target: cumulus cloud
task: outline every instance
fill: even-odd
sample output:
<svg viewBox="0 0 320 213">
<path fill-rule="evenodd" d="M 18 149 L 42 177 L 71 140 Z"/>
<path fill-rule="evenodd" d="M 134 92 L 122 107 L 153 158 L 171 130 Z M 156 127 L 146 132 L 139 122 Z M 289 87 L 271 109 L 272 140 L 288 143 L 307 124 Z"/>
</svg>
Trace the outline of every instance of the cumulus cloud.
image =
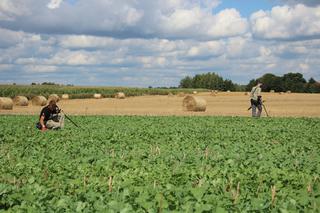
<svg viewBox="0 0 320 213">
<path fill-rule="evenodd" d="M 66 1 L 10 0 L 0 0 L 0 82 L 38 82 L 45 81 L 49 78 L 56 82 L 87 85 L 142 86 L 177 86 L 182 77 L 205 72 L 215 72 L 238 83 L 247 83 L 250 79 L 259 77 L 268 71 L 279 75 L 289 72 L 304 72 L 306 78 L 313 77 L 320 79 L 319 50 L 320 46 L 319 29 L 319 6 L 309 7 L 302 4 L 275 7 L 270 11 L 259 11 L 253 14 L 250 19 L 243 18 L 236 9 L 226 9 L 213 14 L 211 10 L 219 4 L 219 0 L 143 0 L 135 1 L 129 0 L 113 1 L 91 0 Z"/>
<path fill-rule="evenodd" d="M 266 39 L 279 39 L 288 40 L 305 39 L 309 39 L 320 38 L 320 6 L 316 7 L 309 7 L 299 4 L 292 7 L 290 6 L 279 6 L 275 7 L 270 11 L 263 11 L 261 10 L 251 15 L 251 23 L 252 31 L 253 35 L 257 38 Z"/>
<path fill-rule="evenodd" d="M 50 9 L 55 9 L 59 8 L 61 3 L 62 3 L 63 0 L 52 0 L 48 3 L 47 7 Z"/>
<path fill-rule="evenodd" d="M 13 65 L 11 64 L 0 64 L 0 73 L 2 71 L 6 71 L 12 69 Z"/>
<path fill-rule="evenodd" d="M 1 28 L 0 29 L 0 48 L 5 48 L 19 43 L 23 39 L 25 38 L 25 34 L 22 32 L 13 31 Z"/>
<path fill-rule="evenodd" d="M 63 48 L 80 49 L 87 49 L 98 48 L 96 49 L 103 48 L 109 48 L 113 46 L 117 43 L 115 39 L 108 37 L 87 36 L 85 36 L 87 35 L 72 35 L 68 36 L 60 36 L 59 43 Z"/>
<path fill-rule="evenodd" d="M 23 67 L 25 68 L 23 69 L 27 72 L 25 73 L 46 73 L 55 72 L 57 71 L 57 67 L 53 66 L 41 65 L 27 65 Z"/>
<path fill-rule="evenodd" d="M 248 24 L 246 19 L 241 17 L 240 13 L 234 9 L 227 9 L 222 11 L 217 14 L 212 14 L 212 9 L 219 4 L 219 0 L 144 0 L 137 1 L 125 0 L 121 1 L 85 0 L 79 0 L 74 4 L 70 4 L 66 1 L 58 0 L 52 0 L 46 5 L 42 2 L 35 0 L 26 0 L 18 3 L 19 0 L 11 0 L 11 5 L 17 7 L 21 5 L 28 8 L 29 14 L 15 14 L 14 20 L 0 22 L 0 26 L 14 30 L 21 29 L 28 32 L 35 33 L 62 34 L 76 34 L 106 36 L 120 38 L 160 38 L 167 38 L 207 39 L 229 37 L 243 34 L 247 32 L 248 28 Z"/>
<path fill-rule="evenodd" d="M 283 0 L 281 1 L 287 4 L 293 5 L 294 4 L 302 4 L 310 6 L 313 6 L 320 5 L 320 1 L 318 0 Z"/>
<path fill-rule="evenodd" d="M 27 13 L 27 10 L 22 0 L 14 0 L 16 1 L 8 0 L 1 0 L 0 3 L 0 21 L 12 21 L 14 20 L 16 16 L 21 16 Z"/>
</svg>

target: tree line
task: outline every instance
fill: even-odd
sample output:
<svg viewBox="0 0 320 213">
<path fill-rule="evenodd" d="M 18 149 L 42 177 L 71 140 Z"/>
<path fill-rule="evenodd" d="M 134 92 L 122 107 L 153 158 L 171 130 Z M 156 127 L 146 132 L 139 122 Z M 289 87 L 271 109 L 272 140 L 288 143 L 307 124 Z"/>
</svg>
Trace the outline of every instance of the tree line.
<svg viewBox="0 0 320 213">
<path fill-rule="evenodd" d="M 241 85 L 233 83 L 230 79 L 224 79 L 216 73 L 209 72 L 204 74 L 198 74 L 193 77 L 188 76 L 182 79 L 179 86 L 181 88 L 200 88 L 213 90 L 228 91 L 248 91 L 259 82 L 263 83 L 262 91 L 267 92 L 271 91 L 280 92 L 286 92 L 288 91 L 302 93 L 302 92 L 311 93 L 320 93 L 320 82 L 317 82 L 315 79 L 311 78 L 307 81 L 301 73 L 288 73 L 281 76 L 277 76 L 270 73 L 266 74 L 261 77 L 256 79 L 252 79 L 247 85 Z"/>
<path fill-rule="evenodd" d="M 257 82 L 261 82 L 263 84 L 262 89 L 262 91 L 267 92 L 273 90 L 276 92 L 285 92 L 289 91 L 299 93 L 320 93 L 320 83 L 318 82 L 313 78 L 311 78 L 307 81 L 303 76 L 303 74 L 299 73 L 289 73 L 285 74 L 282 76 L 277 76 L 273 74 L 268 73 L 257 79 L 252 79 L 246 87 L 246 91 L 250 91 L 253 86 L 257 84 Z"/>
<path fill-rule="evenodd" d="M 188 76 L 182 79 L 179 86 L 181 88 L 199 88 L 215 90 L 226 91 L 230 90 L 231 91 L 243 91 L 245 88 L 245 86 L 236 84 L 231 81 L 232 80 L 226 79 L 226 80 L 217 74 L 208 72 L 209 73 L 203 74 L 198 74 L 193 77 Z"/>
</svg>

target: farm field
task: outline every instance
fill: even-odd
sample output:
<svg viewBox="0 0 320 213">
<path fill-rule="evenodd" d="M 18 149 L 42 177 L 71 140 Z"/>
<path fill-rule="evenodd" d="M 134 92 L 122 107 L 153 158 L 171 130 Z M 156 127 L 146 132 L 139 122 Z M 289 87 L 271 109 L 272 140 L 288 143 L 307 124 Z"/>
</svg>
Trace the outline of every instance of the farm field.
<svg viewBox="0 0 320 213">
<path fill-rule="evenodd" d="M 195 95 L 204 98 L 207 102 L 207 108 L 205 112 L 187 112 L 182 110 L 182 102 L 183 98 L 176 95 L 172 96 L 162 95 L 149 95 L 145 96 L 131 97 L 121 100 L 112 98 L 96 99 L 83 99 L 61 100 L 58 104 L 66 113 L 74 115 L 157 115 L 161 116 L 172 115 L 182 116 L 191 115 L 199 115 L 204 116 L 208 115 L 219 116 L 250 116 L 250 111 L 247 111 L 249 104 L 249 96 L 244 95 L 244 92 L 233 92 L 231 93 L 221 92 L 213 96 L 209 93 L 202 92 Z M 268 93 L 263 93 L 263 97 L 266 101 L 265 104 L 271 117 L 320 117 L 320 94 L 288 94 Z M 41 111 L 41 107 L 37 106 L 33 106 L 30 102 L 28 107 L 24 107 L 14 106 L 13 110 L 0 110 L 0 114 L 21 114 L 32 115 L 37 114 Z"/>
<path fill-rule="evenodd" d="M 2 115 L 0 126 L 0 211 L 57 212 L 103 212 L 107 210 L 111 212 L 242 212 L 250 211 L 259 212 L 320 212 L 320 206 L 320 118 L 289 118 L 255 119 L 240 117 L 225 117 L 127 116 L 72 116 L 73 120 L 82 126 L 82 129 L 73 128 L 72 124 L 67 121 L 65 130 L 57 131 L 39 132 L 33 127 L 37 116 L 28 116 Z"/>
<path fill-rule="evenodd" d="M 175 94 L 181 92 L 187 93 L 191 93 L 196 90 L 200 92 L 209 91 L 206 89 L 173 89 L 149 88 L 141 88 L 119 87 L 100 87 L 94 86 L 90 87 L 80 86 L 70 86 L 48 85 L 0 85 L 0 97 L 9 97 L 13 98 L 18 95 L 22 95 L 30 99 L 35 96 L 42 95 L 47 97 L 51 94 L 57 94 L 61 96 L 63 94 L 69 94 L 71 99 L 79 99 L 92 98 L 93 94 L 98 93 L 102 95 L 102 97 L 109 98 L 114 97 L 115 93 L 120 92 L 124 92 L 128 96 L 157 95 L 167 95 L 171 93 Z"/>
</svg>

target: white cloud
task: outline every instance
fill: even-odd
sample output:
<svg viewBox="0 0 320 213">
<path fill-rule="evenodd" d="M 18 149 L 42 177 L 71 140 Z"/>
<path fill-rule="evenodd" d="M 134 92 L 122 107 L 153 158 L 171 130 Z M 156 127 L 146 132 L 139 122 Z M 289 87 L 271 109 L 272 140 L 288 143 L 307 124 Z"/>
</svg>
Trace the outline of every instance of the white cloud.
<svg viewBox="0 0 320 213">
<path fill-rule="evenodd" d="M 320 6 L 316 7 L 309 7 L 299 4 L 292 7 L 288 6 L 279 6 L 275 7 L 270 11 L 259 11 L 253 14 L 250 19 L 251 20 L 252 32 L 255 37 L 263 39 L 293 39 L 314 38 L 320 38 Z"/>
<path fill-rule="evenodd" d="M 73 35 L 69 36 L 64 36 L 60 37 L 60 41 L 59 42 L 62 47 L 67 48 L 75 48 L 79 49 L 92 48 L 107 48 L 115 45 L 116 41 L 115 39 L 108 37 L 98 37 L 94 36 L 78 35 Z"/>
<path fill-rule="evenodd" d="M 27 65 L 23 67 L 25 68 L 23 69 L 27 72 L 25 73 L 48 73 L 55 72 L 57 71 L 57 67 L 53 66 L 41 65 Z"/>
<path fill-rule="evenodd" d="M 0 64 L 0 72 L 3 71 L 7 71 L 12 69 L 13 67 L 13 65 L 9 64 Z"/>
<path fill-rule="evenodd" d="M 63 0 L 52 0 L 48 3 L 47 7 L 50 9 L 55 9 L 59 8 L 61 3 L 62 3 Z"/>
<path fill-rule="evenodd" d="M 226 9 L 214 14 L 211 9 L 217 5 L 218 1 L 212 0 L 144 0 L 134 1 L 130 0 L 112 1 L 93 0 L 91 1 L 79 0 L 72 4 L 65 1 L 59 5 L 59 9 L 51 10 L 46 6 L 49 1 L 24 0 L 20 2 L 23 6 L 27 5 L 32 14 L 23 13 L 12 15 L 10 21 L 0 21 L 0 68 L 1 72 L 0 83 L 10 79 L 19 79 L 19 82 L 34 80 L 38 82 L 45 81 L 48 76 L 54 81 L 60 81 L 62 75 L 66 83 L 83 84 L 142 86 L 177 86 L 183 76 L 207 72 L 214 72 L 239 83 L 247 83 L 249 79 L 259 77 L 266 72 L 282 75 L 287 72 L 303 72 L 306 78 L 314 77 L 320 79 L 319 73 L 320 41 L 316 33 L 319 11 L 318 7 L 313 8 L 302 5 L 276 7 L 269 11 L 259 11 L 250 17 L 251 27 L 248 27 L 248 20 L 243 18 L 236 9 Z M 17 0 L 11 0 L 14 7 Z M 105 13 L 107 7 L 109 12 Z"/>
<path fill-rule="evenodd" d="M 24 33 L 20 31 L 13 31 L 2 28 L 0 28 L 0 48 L 3 47 L 8 47 L 16 44 L 20 42 L 25 38 L 25 33 Z"/>
<path fill-rule="evenodd" d="M 209 35 L 210 35 L 216 38 L 219 37 L 230 37 L 245 34 L 248 30 L 248 25 L 246 19 L 242 18 L 240 14 L 237 10 L 233 9 L 227 9 L 218 13 L 214 18 L 213 22 L 207 24 L 211 26 L 209 26 L 208 31 Z"/>
<path fill-rule="evenodd" d="M 289 4 L 304 4 L 310 6 L 315 6 L 320 4 L 320 1 L 318 0 L 282 0 L 282 2 Z"/>
<path fill-rule="evenodd" d="M 241 35 L 248 31 L 248 24 L 246 19 L 241 17 L 240 13 L 234 9 L 227 9 L 222 11 L 217 14 L 212 14 L 212 9 L 219 4 L 219 0 L 144 0 L 137 1 L 127 0 L 120 1 L 86 0 L 79 0 L 74 4 L 69 4 L 68 1 L 56 0 L 51 0 L 47 6 L 36 0 L 25 0 L 25 2 L 19 2 L 20 0 L 11 0 L 13 6 L 18 7 L 18 1 L 23 7 L 27 7 L 29 14 L 24 13 L 18 14 L 16 18 L 9 23 L 0 23 L 1 26 L 15 30 L 20 29 L 33 33 L 66 34 L 94 35 L 118 38 L 160 38 L 169 39 L 173 38 L 200 39 L 210 40 L 210 39 L 227 37 Z M 45 6 L 50 9 L 44 9 Z M 59 10 L 51 10 L 59 8 Z"/>
<path fill-rule="evenodd" d="M 12 21 L 14 20 L 16 16 L 20 16 L 27 13 L 27 10 L 22 3 L 23 0 L 1 0 L 0 3 L 0 21 Z"/>
</svg>

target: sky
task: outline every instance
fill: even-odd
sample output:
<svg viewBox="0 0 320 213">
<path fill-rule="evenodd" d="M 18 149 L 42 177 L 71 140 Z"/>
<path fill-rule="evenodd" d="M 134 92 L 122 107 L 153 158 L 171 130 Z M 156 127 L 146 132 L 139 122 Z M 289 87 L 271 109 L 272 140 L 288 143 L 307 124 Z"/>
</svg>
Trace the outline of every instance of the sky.
<svg viewBox="0 0 320 213">
<path fill-rule="evenodd" d="M 320 0 L 121 0 L 0 0 L 0 84 L 26 84 L 48 82 L 67 84 L 95 86 L 162 87 L 178 86 L 183 77 L 210 72 L 215 72 L 224 78 L 240 84 L 246 84 L 252 79 L 257 78 L 266 73 L 272 73 L 280 76 L 289 72 L 301 72 L 307 80 L 312 77 L 320 81 Z"/>
</svg>

